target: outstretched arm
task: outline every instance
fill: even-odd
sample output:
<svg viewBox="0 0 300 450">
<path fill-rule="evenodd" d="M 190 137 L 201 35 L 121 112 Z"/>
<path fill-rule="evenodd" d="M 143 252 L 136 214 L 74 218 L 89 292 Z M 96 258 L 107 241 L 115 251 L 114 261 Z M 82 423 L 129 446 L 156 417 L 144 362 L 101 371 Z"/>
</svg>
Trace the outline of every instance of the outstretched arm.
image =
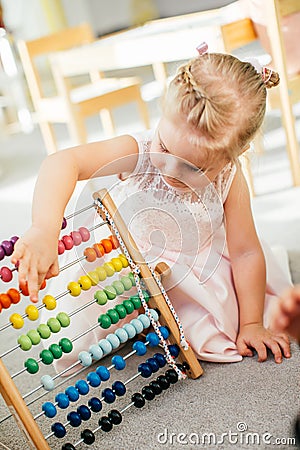
<svg viewBox="0 0 300 450">
<path fill-rule="evenodd" d="M 244 176 L 239 168 L 225 203 L 226 232 L 228 249 L 232 267 L 233 278 L 239 306 L 239 333 L 237 341 L 237 347 L 240 354 L 244 356 L 253 356 L 252 348 L 257 350 L 259 361 L 264 361 L 267 357 L 267 347 L 271 350 L 277 363 L 282 362 L 282 352 L 286 358 L 290 356 L 289 342 L 286 335 L 273 333 L 263 327 L 263 319 L 266 285 L 266 272 L 264 255 L 256 232 L 251 210 L 249 191 Z"/>
<path fill-rule="evenodd" d="M 11 259 L 13 264 L 19 263 L 19 282 L 21 286 L 27 281 L 31 300 L 35 303 L 38 299 L 38 291 L 44 279 L 58 274 L 57 244 L 65 208 L 74 190 L 78 180 L 83 180 L 98 176 L 104 176 L 133 171 L 137 161 L 138 149 L 136 141 L 130 136 L 121 136 L 110 140 L 83 145 L 58 152 L 46 158 L 42 164 L 35 187 L 32 209 L 32 225 L 22 238 L 17 241 L 14 252 Z"/>
</svg>

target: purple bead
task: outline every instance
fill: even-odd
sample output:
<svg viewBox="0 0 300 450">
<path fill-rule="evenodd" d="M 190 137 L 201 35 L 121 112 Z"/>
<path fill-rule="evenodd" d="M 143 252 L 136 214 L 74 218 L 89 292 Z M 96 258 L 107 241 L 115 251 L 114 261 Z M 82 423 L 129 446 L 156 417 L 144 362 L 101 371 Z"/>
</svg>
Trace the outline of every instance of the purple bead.
<svg viewBox="0 0 300 450">
<path fill-rule="evenodd" d="M 0 260 L 3 260 L 5 256 L 5 252 L 2 246 L 0 246 Z"/>
<path fill-rule="evenodd" d="M 18 236 L 14 236 L 10 238 L 11 243 L 12 241 L 13 247 L 19 238 Z"/>
<path fill-rule="evenodd" d="M 3 242 L 2 240 L 1 247 L 2 247 L 4 251 L 6 256 L 10 256 L 13 252 L 13 243 L 11 241 L 5 240 Z"/>
<path fill-rule="evenodd" d="M 61 229 L 65 229 L 67 225 L 67 221 L 65 217 L 63 217 L 62 226 L 61 224 Z"/>
</svg>

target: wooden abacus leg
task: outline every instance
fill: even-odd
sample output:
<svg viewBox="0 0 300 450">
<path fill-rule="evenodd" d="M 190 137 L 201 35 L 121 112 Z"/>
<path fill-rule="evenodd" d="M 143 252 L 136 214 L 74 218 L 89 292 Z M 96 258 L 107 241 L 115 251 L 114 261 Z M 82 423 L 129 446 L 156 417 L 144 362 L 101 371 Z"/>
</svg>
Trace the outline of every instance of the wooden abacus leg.
<svg viewBox="0 0 300 450">
<path fill-rule="evenodd" d="M 169 328 L 171 336 L 170 341 L 177 344 L 181 350 L 179 359 L 186 362 L 190 368 L 187 372 L 188 376 L 192 378 L 197 378 L 201 376 L 203 371 L 191 347 L 189 347 L 187 351 L 182 349 L 180 343 L 180 335 L 178 326 L 154 278 L 153 277 L 149 268 L 132 237 L 108 192 L 106 189 L 103 189 L 93 195 L 95 201 L 100 200 L 103 205 L 107 210 L 112 218 L 129 253 L 133 261 L 139 266 L 141 275 L 150 294 L 149 306 L 152 308 L 158 308 L 160 312 L 160 322 Z M 102 215 L 99 207 L 98 211 Z"/>
<path fill-rule="evenodd" d="M 26 405 L 21 395 L 10 376 L 4 364 L 0 358 L 0 391 L 2 396 L 11 412 L 14 416 L 20 428 L 23 432 L 29 444 L 29 448 L 35 450 L 50 450 L 50 448 L 42 433 Z"/>
</svg>

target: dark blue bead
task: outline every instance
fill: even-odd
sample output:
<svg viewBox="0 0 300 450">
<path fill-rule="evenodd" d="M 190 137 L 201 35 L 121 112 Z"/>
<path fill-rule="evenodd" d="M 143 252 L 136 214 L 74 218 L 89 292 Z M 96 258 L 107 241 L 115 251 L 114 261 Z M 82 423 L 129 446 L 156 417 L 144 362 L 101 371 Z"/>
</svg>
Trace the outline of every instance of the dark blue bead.
<svg viewBox="0 0 300 450">
<path fill-rule="evenodd" d="M 67 415 L 67 419 L 72 427 L 76 427 L 80 426 L 82 420 L 81 419 L 80 414 L 74 411 L 72 411 Z"/>
<path fill-rule="evenodd" d="M 101 383 L 101 379 L 97 373 L 95 372 L 90 372 L 87 376 L 87 381 L 89 382 L 90 386 L 94 387 L 98 387 Z"/>
<path fill-rule="evenodd" d="M 169 330 L 165 327 L 164 326 L 160 326 L 159 329 L 164 339 L 167 339 L 168 338 L 170 334 Z"/>
<path fill-rule="evenodd" d="M 100 412 L 102 408 L 102 403 L 100 399 L 96 397 L 91 397 L 93 398 L 89 399 L 88 404 L 93 412 Z"/>
<path fill-rule="evenodd" d="M 81 419 L 85 421 L 89 420 L 91 416 L 91 412 L 89 408 L 85 405 L 80 405 L 77 409 L 78 414 L 80 415 Z"/>
<path fill-rule="evenodd" d="M 62 447 L 62 449 L 60 450 L 76 450 L 76 448 L 70 443 L 65 443 Z"/>
<path fill-rule="evenodd" d="M 141 363 L 138 367 L 138 371 L 140 372 L 142 377 L 147 378 L 151 376 L 152 374 L 152 370 L 150 365 L 146 363 Z"/>
<path fill-rule="evenodd" d="M 70 387 L 66 388 L 65 393 L 68 397 L 71 402 L 74 402 L 78 400 L 79 398 L 79 393 L 77 389 L 73 386 L 68 386 Z"/>
<path fill-rule="evenodd" d="M 178 345 L 176 344 L 172 344 L 168 346 L 168 348 L 172 356 L 176 358 L 177 357 L 178 357 L 180 351 Z"/>
<path fill-rule="evenodd" d="M 113 403 L 115 401 L 116 397 L 115 393 L 109 388 L 107 388 L 102 391 L 102 397 L 103 397 L 105 402 L 108 403 Z"/>
<path fill-rule="evenodd" d="M 49 402 L 45 402 L 42 406 L 42 410 L 44 411 L 46 417 L 51 418 L 55 417 L 56 413 L 57 415 L 57 410 L 53 403 Z"/>
<path fill-rule="evenodd" d="M 164 367 L 166 364 L 166 360 L 164 355 L 160 353 L 157 353 L 153 355 L 154 358 L 157 362 L 158 363 L 160 368 Z"/>
<path fill-rule="evenodd" d="M 86 395 L 89 391 L 89 387 L 88 383 L 84 380 L 78 380 L 75 385 L 76 389 L 78 390 L 79 394 L 84 395 Z"/>
<path fill-rule="evenodd" d="M 155 358 L 151 357 L 153 358 L 148 358 L 146 361 L 146 363 L 150 365 L 151 368 L 153 373 L 157 372 L 158 371 L 160 367 L 158 363 L 155 359 Z"/>
<path fill-rule="evenodd" d="M 63 424 L 57 422 L 53 424 L 52 423 L 51 430 L 57 438 L 63 438 L 66 434 L 66 430 Z"/>
<path fill-rule="evenodd" d="M 60 393 L 56 395 L 55 400 L 57 403 L 59 408 L 64 409 L 66 409 L 69 405 L 70 403 L 69 398 L 66 394 L 62 393 Z"/>
<path fill-rule="evenodd" d="M 107 381 L 110 377 L 110 371 L 104 366 L 99 366 L 96 370 L 96 372 L 99 376 L 102 381 Z"/>
<path fill-rule="evenodd" d="M 112 388 L 115 393 L 117 396 L 121 396 L 125 395 L 126 391 L 126 386 L 120 381 L 116 381 L 112 384 Z"/>
</svg>

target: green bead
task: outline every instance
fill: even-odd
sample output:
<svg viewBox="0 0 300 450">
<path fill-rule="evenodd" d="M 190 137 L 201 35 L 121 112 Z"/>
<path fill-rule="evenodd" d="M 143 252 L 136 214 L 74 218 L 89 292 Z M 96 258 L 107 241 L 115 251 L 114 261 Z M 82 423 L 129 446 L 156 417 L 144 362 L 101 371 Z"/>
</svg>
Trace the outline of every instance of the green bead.
<svg viewBox="0 0 300 450">
<path fill-rule="evenodd" d="M 63 312 L 61 312 L 57 314 L 56 318 L 59 322 L 62 328 L 63 327 L 68 327 L 70 324 L 70 318 L 67 313 Z"/>
<path fill-rule="evenodd" d="M 111 300 L 115 299 L 117 295 L 116 289 L 113 286 L 109 285 L 104 288 L 104 292 L 106 293 L 108 299 Z"/>
<path fill-rule="evenodd" d="M 101 305 L 105 305 L 107 302 L 107 296 L 105 292 L 101 290 L 97 290 L 94 294 L 94 298 L 100 306 Z"/>
<path fill-rule="evenodd" d="M 62 356 L 63 352 L 61 347 L 57 344 L 52 344 L 49 346 L 49 350 L 52 354 L 55 360 L 56 359 L 60 359 Z"/>
<path fill-rule="evenodd" d="M 115 309 L 109 309 L 106 313 L 109 317 L 111 320 L 112 324 L 116 324 L 120 319 L 120 317 L 118 313 Z"/>
<path fill-rule="evenodd" d="M 133 303 L 134 307 L 135 310 L 139 309 L 142 305 L 141 301 L 138 295 L 135 295 L 130 297 L 130 301 Z"/>
<path fill-rule="evenodd" d="M 64 353 L 70 353 L 72 351 L 73 347 L 73 345 L 71 341 L 67 338 L 63 338 L 59 341 L 59 345 Z"/>
<path fill-rule="evenodd" d="M 127 312 L 127 314 L 131 314 L 134 310 L 134 304 L 129 300 L 125 300 L 123 303 L 124 306 Z"/>
<path fill-rule="evenodd" d="M 47 365 L 53 364 L 52 363 L 54 358 L 53 355 L 50 350 L 45 349 L 41 351 L 39 355 L 42 360 L 43 363 Z"/>
<path fill-rule="evenodd" d="M 150 296 L 148 292 L 144 290 L 142 290 L 143 295 L 146 302 L 148 303 L 148 302 L 150 298 Z"/>
<path fill-rule="evenodd" d="M 28 336 L 24 334 L 22 335 L 20 335 L 17 341 L 20 346 L 21 349 L 25 351 L 26 351 L 30 350 L 32 346 L 32 342 Z"/>
<path fill-rule="evenodd" d="M 27 335 L 31 341 L 33 345 L 37 345 L 39 344 L 41 340 L 41 336 L 39 334 L 37 330 L 33 329 L 27 332 Z"/>
<path fill-rule="evenodd" d="M 50 328 L 51 332 L 56 333 L 60 331 L 61 329 L 61 325 L 58 319 L 53 317 L 54 318 L 49 318 L 47 322 L 48 327 Z"/>
<path fill-rule="evenodd" d="M 136 286 L 136 285 L 133 273 L 131 272 L 127 275 L 128 277 L 131 281 L 132 282 L 132 286 Z"/>
<path fill-rule="evenodd" d="M 37 373 L 39 370 L 39 366 L 36 360 L 32 358 L 29 358 L 25 361 L 24 365 L 28 372 L 28 373 L 33 374 Z"/>
<path fill-rule="evenodd" d="M 115 288 L 117 295 L 121 295 L 124 291 L 125 290 L 123 284 L 122 285 L 121 281 L 117 280 L 113 282 L 112 285 Z"/>
<path fill-rule="evenodd" d="M 51 331 L 48 325 L 44 324 L 40 324 L 37 329 L 37 330 L 40 335 L 42 339 L 46 339 L 50 337 L 51 333 Z"/>
<path fill-rule="evenodd" d="M 130 277 L 126 276 L 122 276 L 120 280 L 124 287 L 124 288 L 126 291 L 131 289 L 132 285 L 132 283 Z"/>
<path fill-rule="evenodd" d="M 114 308 L 117 312 L 120 318 L 121 319 L 125 318 L 127 316 L 127 312 L 125 307 L 121 304 L 117 305 Z"/>
<path fill-rule="evenodd" d="M 107 329 L 111 326 L 112 322 L 110 318 L 107 314 L 103 314 L 99 316 L 98 321 L 99 324 L 103 329 Z"/>
</svg>

